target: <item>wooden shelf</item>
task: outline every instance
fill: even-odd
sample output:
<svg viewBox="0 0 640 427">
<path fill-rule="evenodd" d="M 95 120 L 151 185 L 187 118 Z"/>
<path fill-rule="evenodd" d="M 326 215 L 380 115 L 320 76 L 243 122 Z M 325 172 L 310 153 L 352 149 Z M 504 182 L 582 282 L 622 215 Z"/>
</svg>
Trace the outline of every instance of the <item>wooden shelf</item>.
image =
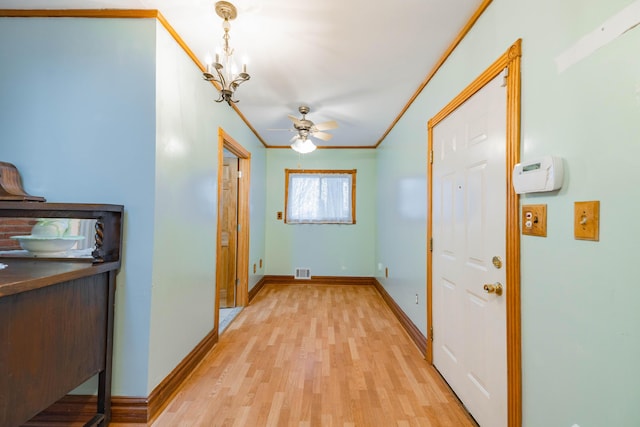
<svg viewBox="0 0 640 427">
<path fill-rule="evenodd" d="M 95 263 L 108 262 L 117 262 L 119 268 L 120 258 L 120 248 L 122 244 L 122 221 L 124 209 L 123 205 L 62 203 L 0 201 L 0 217 L 47 218 L 63 218 L 96 219 L 96 249 L 92 255 Z"/>
</svg>

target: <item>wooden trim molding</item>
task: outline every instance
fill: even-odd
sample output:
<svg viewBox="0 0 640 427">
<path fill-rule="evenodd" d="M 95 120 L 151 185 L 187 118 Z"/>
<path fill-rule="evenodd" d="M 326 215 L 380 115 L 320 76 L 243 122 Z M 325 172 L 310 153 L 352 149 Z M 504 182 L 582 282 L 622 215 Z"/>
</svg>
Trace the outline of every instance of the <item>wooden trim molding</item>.
<svg viewBox="0 0 640 427">
<path fill-rule="evenodd" d="M 291 169 L 285 168 L 285 188 L 284 199 L 285 203 L 284 216 L 284 224 L 305 224 L 314 223 L 311 221 L 302 221 L 292 223 L 288 221 L 289 185 L 290 177 L 291 175 L 300 174 L 328 175 L 332 174 L 341 175 L 349 175 L 351 179 L 351 223 L 343 223 L 327 221 L 321 223 L 330 224 L 336 224 L 355 225 L 357 220 L 356 211 L 356 187 L 357 169 L 346 170 L 326 169 L 322 170 L 316 169 Z"/>
<path fill-rule="evenodd" d="M 249 290 L 248 296 L 249 304 L 253 301 L 259 292 L 261 291 L 265 284 L 265 277 L 263 276 L 254 286 L 253 288 Z"/>
<path fill-rule="evenodd" d="M 134 397 L 112 396 L 111 401 L 111 422 L 118 423 L 149 423 L 156 418 L 177 392 L 182 384 L 218 341 L 218 335 L 217 330 L 212 330 L 182 361 L 161 383 L 157 385 L 148 397 Z M 55 403 L 28 422 L 24 426 L 42 426 L 47 424 L 68 425 L 87 421 L 94 415 L 98 397 L 94 395 L 68 395 Z"/>
<path fill-rule="evenodd" d="M 161 13 L 155 9 L 63 9 L 59 10 L 53 9 L 0 9 L 0 17 L 31 18 L 102 18 L 106 19 L 113 18 L 129 18 L 133 19 L 148 18 L 156 18 L 201 71 L 204 72 L 206 68 L 203 64 Z M 241 119 L 266 149 L 267 144 L 254 127 L 239 109 L 235 103 L 232 107 Z M 211 81 L 218 91 L 220 86 L 215 82 Z"/>
<path fill-rule="evenodd" d="M 169 23 L 163 15 L 158 12 L 158 20 L 165 28 L 178 44 L 192 60 L 199 69 L 203 72 L 207 69 L 200 61 L 193 51 L 189 47 Z M 245 124 L 262 144 L 266 148 L 267 144 L 257 131 L 240 110 L 236 104 L 232 104 L 231 106 Z M 220 86 L 216 81 L 209 82 L 218 90 L 220 90 Z"/>
<path fill-rule="evenodd" d="M 158 10 L 154 9 L 0 9 L 0 17 L 44 18 L 129 18 L 133 19 L 148 18 L 157 18 L 160 14 Z"/>
<path fill-rule="evenodd" d="M 509 73 L 507 77 L 507 171 L 506 175 L 507 197 L 507 213 L 506 234 L 507 238 L 506 271 L 509 290 L 507 297 L 507 346 L 508 390 L 508 427 L 522 426 L 522 364 L 521 329 L 521 266 L 519 220 L 519 197 L 513 189 L 511 172 L 520 159 L 521 119 L 521 62 L 522 52 L 521 39 L 508 49 L 507 57 Z"/>
<path fill-rule="evenodd" d="M 492 2 L 492 0 L 484 0 L 477 9 L 445 51 L 432 69 L 394 120 L 380 138 L 375 145 L 376 149 L 380 145 L 410 107 L 415 100 L 432 79 L 460 43 L 472 28 L 480 17 Z"/>
<path fill-rule="evenodd" d="M 433 128 L 463 103 L 488 83 L 506 68 L 508 71 L 506 79 L 507 88 L 506 149 L 506 233 L 506 273 L 508 290 L 506 298 L 507 333 L 507 377 L 508 427 L 518 427 L 522 423 L 522 379 L 520 275 L 520 242 L 518 218 L 519 196 L 513 191 L 511 170 L 519 160 L 521 127 L 521 68 L 522 42 L 520 38 L 498 59 L 428 122 L 428 152 L 433 153 Z M 433 325 L 432 310 L 432 273 L 433 256 L 430 248 L 427 253 L 427 327 L 430 331 Z M 431 243 L 432 235 L 432 221 L 433 205 L 432 192 L 430 188 L 428 199 L 427 239 Z M 433 350 L 432 335 L 427 342 L 427 360 L 433 364 Z M 432 183 L 432 163 L 428 161 L 428 182 Z"/>
<path fill-rule="evenodd" d="M 364 149 L 375 150 L 376 146 L 316 146 L 316 149 L 326 149 L 330 150 L 333 149 L 337 150 L 352 149 Z M 292 148 L 288 145 L 283 146 L 265 145 L 265 148 L 272 149 L 290 149 Z"/>
<path fill-rule="evenodd" d="M 125 397 L 121 396 L 114 396 L 111 401 L 112 407 L 112 422 L 129 423 L 139 423 L 146 422 L 145 419 L 149 419 L 148 412 L 148 398 Z"/>
<path fill-rule="evenodd" d="M 433 189 L 432 185 L 433 179 L 433 145 L 433 126 L 429 123 L 427 127 L 428 144 L 427 151 L 427 180 L 428 184 L 427 217 L 427 242 L 426 279 L 427 321 L 428 340 L 427 341 L 426 360 L 433 366 L 433 305 L 432 301 L 433 295 L 433 279 L 432 275 L 433 267 L 433 197 Z"/>
<path fill-rule="evenodd" d="M 58 401 L 23 425 L 23 427 L 41 427 L 45 425 L 54 425 L 58 426 L 62 425 L 79 424 L 91 419 L 94 414 L 97 403 L 97 396 L 93 395 L 68 395 Z M 146 398 L 120 397 L 114 396 L 111 400 L 111 421 L 123 423 L 147 423 L 147 418 L 148 402 Z"/>
<path fill-rule="evenodd" d="M 237 278 L 239 282 L 237 289 L 237 304 L 243 306 L 248 304 L 249 247 L 250 239 L 250 214 L 249 210 L 250 196 L 250 175 L 251 153 L 221 128 L 218 129 L 218 201 L 222 196 L 222 184 L 223 152 L 225 148 L 238 157 L 238 167 L 242 177 L 238 182 L 238 224 L 239 228 L 237 250 Z M 217 251 L 216 268 L 216 284 L 220 283 L 222 279 L 218 276 L 222 269 L 221 266 L 220 251 Z M 217 248 L 221 247 L 221 214 L 219 211 L 217 223 Z M 218 293 L 216 289 L 215 314 L 215 326 L 219 323 L 218 313 L 219 305 Z"/>
<path fill-rule="evenodd" d="M 411 339 L 423 355 L 426 355 L 427 345 L 427 339 L 395 301 L 377 279 L 373 278 L 372 283 L 387 305 L 391 310 L 399 321 Z"/>
<path fill-rule="evenodd" d="M 82 18 L 156 18 L 203 73 L 206 69 L 195 54 L 160 12 L 155 9 L 65 9 L 61 10 L 47 9 L 0 9 L 0 17 L 10 17 L 57 18 L 61 17 Z M 480 5 L 442 55 L 436 64 L 422 82 L 397 116 L 379 139 L 375 145 L 369 146 L 341 146 L 337 147 L 323 146 L 318 146 L 319 149 L 376 149 L 384 140 L 445 62 L 471 29 L 493 0 L 484 0 Z M 238 115 L 265 148 L 284 149 L 291 148 L 288 146 L 270 146 L 266 142 L 240 110 L 237 105 L 233 103 L 232 107 Z M 215 81 L 210 82 L 219 90 L 219 86 Z"/>
<path fill-rule="evenodd" d="M 161 413 L 196 367 L 213 348 L 218 341 L 217 329 L 213 329 L 161 383 L 157 385 L 148 397 L 134 397 L 112 396 L 112 423 L 132 423 L 149 424 Z M 373 286 L 378 292 L 419 350 L 424 354 L 426 345 L 426 338 L 374 277 L 324 276 L 316 276 L 308 280 L 294 279 L 294 276 L 269 275 L 262 278 L 249 292 L 250 301 L 268 284 L 315 285 L 358 285 Z M 24 425 L 28 427 L 41 427 L 45 425 L 67 425 L 80 423 L 90 419 L 95 411 L 97 397 L 86 395 L 67 395 Z"/>
<path fill-rule="evenodd" d="M 294 276 L 284 275 L 266 275 L 263 277 L 264 285 L 273 284 L 287 284 L 306 285 L 310 284 L 317 285 L 372 285 L 373 278 L 369 277 L 349 276 L 313 276 L 309 279 L 295 279 Z"/>
<path fill-rule="evenodd" d="M 179 365 L 174 368 L 168 376 L 159 384 L 155 387 L 148 397 L 148 401 L 147 422 L 153 421 L 160 413 L 179 389 L 182 384 L 190 375 L 196 367 L 213 348 L 218 341 L 218 331 L 215 327 L 182 361 Z"/>
</svg>

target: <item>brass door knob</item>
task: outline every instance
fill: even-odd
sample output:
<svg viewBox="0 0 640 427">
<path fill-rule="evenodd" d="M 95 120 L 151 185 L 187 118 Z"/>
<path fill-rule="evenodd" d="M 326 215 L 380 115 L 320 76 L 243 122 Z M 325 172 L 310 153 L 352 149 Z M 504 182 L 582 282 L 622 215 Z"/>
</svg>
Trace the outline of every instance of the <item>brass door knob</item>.
<svg viewBox="0 0 640 427">
<path fill-rule="evenodd" d="M 496 284 L 484 284 L 483 289 L 488 293 L 494 293 L 499 296 L 503 294 L 503 288 L 501 283 L 499 282 L 494 283 Z"/>
</svg>

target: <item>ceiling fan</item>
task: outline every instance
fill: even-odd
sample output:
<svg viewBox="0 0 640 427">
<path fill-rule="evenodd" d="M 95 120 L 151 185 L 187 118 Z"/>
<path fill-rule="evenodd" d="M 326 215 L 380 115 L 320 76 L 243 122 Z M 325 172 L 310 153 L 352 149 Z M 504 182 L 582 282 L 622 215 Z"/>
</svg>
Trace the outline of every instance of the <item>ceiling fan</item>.
<svg viewBox="0 0 640 427">
<path fill-rule="evenodd" d="M 301 153 L 308 153 L 315 150 L 316 146 L 308 137 L 313 137 L 324 141 L 328 141 L 334 136 L 323 131 L 337 128 L 338 124 L 333 120 L 317 124 L 306 118 L 306 114 L 308 114 L 311 109 L 307 106 L 303 105 L 298 108 L 298 110 L 302 115 L 301 119 L 289 114 L 288 117 L 293 123 L 294 129 L 286 129 L 296 133 L 296 135 L 290 140 L 292 149 Z"/>
</svg>

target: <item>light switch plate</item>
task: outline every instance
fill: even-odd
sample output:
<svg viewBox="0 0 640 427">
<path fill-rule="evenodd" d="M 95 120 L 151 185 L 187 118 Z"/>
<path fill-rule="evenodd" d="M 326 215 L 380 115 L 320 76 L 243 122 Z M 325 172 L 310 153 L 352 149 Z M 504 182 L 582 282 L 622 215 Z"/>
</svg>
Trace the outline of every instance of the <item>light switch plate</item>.
<svg viewBox="0 0 640 427">
<path fill-rule="evenodd" d="M 523 235 L 528 235 L 542 237 L 547 237 L 547 217 L 546 212 L 547 204 L 538 204 L 536 205 L 522 205 L 522 225 L 521 229 Z"/>
<path fill-rule="evenodd" d="M 584 240 L 599 241 L 599 219 L 600 201 L 583 201 L 583 202 L 574 202 L 574 238 L 580 240 Z"/>
</svg>

